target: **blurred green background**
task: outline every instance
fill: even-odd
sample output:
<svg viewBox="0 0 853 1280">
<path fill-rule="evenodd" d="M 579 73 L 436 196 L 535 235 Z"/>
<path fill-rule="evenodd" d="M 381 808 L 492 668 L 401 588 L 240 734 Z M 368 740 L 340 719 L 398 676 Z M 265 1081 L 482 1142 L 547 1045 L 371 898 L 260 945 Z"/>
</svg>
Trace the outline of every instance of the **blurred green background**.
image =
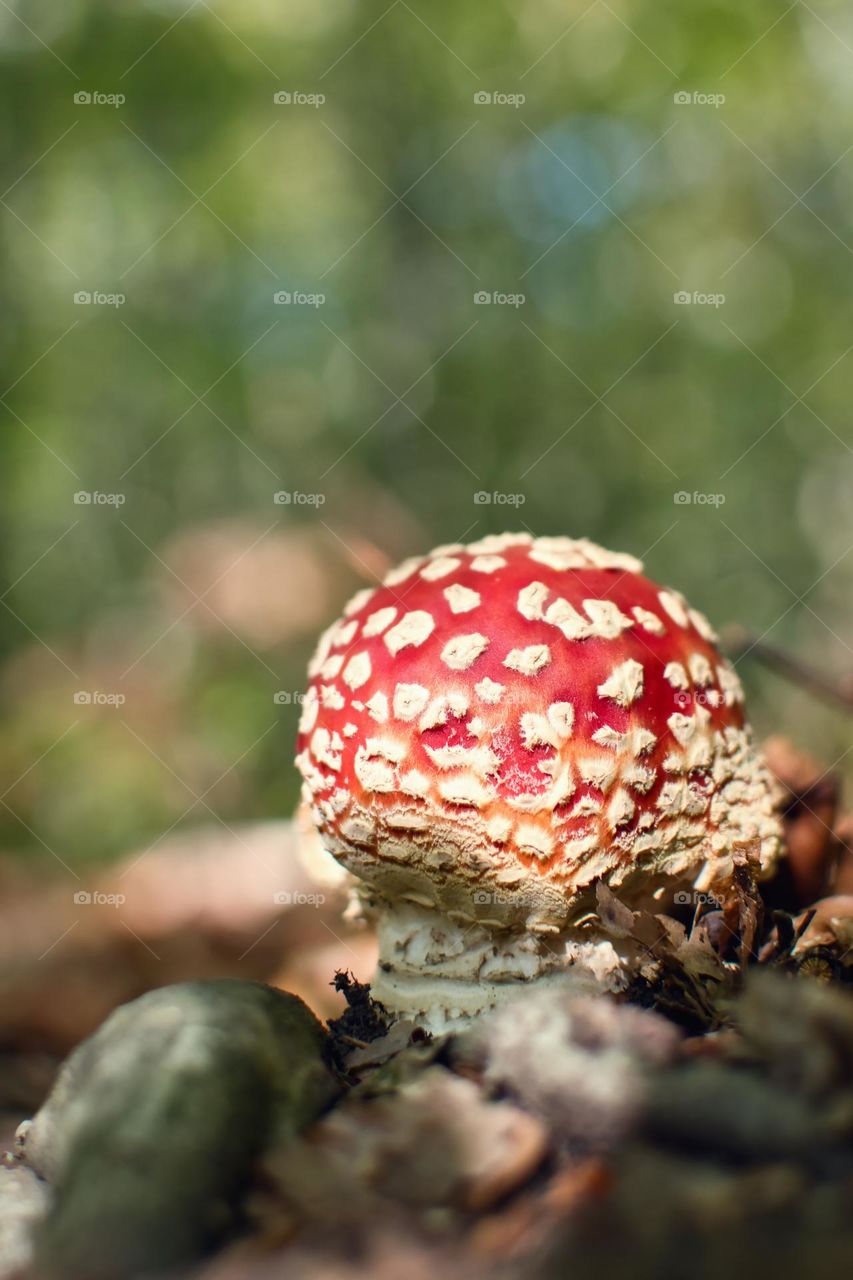
<svg viewBox="0 0 853 1280">
<path fill-rule="evenodd" d="M 402 555 L 509 527 L 586 536 L 645 557 L 650 575 L 679 587 L 720 626 L 737 621 L 832 677 L 849 671 L 853 461 L 848 388 L 852 360 L 853 12 L 846 3 L 517 0 L 515 4 L 411 0 L 9 1 L 0 7 L 2 81 L 2 438 L 0 825 L 6 851 L 73 867 L 125 854 L 213 814 L 226 823 L 289 813 L 298 792 L 291 754 L 304 668 L 315 635 L 353 591 Z M 760 732 L 787 731 L 829 765 L 849 749 L 849 721 L 747 660 L 740 664 Z"/>
</svg>

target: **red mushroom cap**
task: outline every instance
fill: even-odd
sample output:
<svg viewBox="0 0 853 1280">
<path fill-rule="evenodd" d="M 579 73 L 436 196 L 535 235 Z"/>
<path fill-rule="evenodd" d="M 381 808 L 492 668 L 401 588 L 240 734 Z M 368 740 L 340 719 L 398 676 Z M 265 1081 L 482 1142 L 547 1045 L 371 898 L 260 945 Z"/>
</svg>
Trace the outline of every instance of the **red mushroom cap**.
<svg viewBox="0 0 853 1280">
<path fill-rule="evenodd" d="M 580 896 L 599 878 L 615 886 L 651 869 L 660 880 L 691 881 L 704 869 L 706 884 L 725 872 L 737 842 L 752 841 L 765 868 L 773 863 L 780 842 L 774 782 L 748 737 L 738 676 L 718 651 L 709 622 L 678 594 L 643 577 L 641 562 L 580 539 L 493 536 L 467 546 L 448 546 L 402 564 L 378 589 L 359 592 L 322 638 L 312 662 L 299 733 L 298 760 L 315 820 L 327 849 L 387 898 L 408 897 L 427 905 L 513 921 L 565 922 Z"/>
</svg>

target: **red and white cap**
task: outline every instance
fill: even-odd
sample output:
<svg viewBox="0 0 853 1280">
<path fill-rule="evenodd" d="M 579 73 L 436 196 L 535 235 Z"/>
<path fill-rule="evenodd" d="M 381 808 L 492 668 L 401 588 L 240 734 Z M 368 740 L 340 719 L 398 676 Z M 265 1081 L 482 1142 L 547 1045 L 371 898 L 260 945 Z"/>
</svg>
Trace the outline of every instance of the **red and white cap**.
<svg viewBox="0 0 853 1280">
<path fill-rule="evenodd" d="M 386 903 L 404 899 L 452 916 L 513 928 L 561 930 L 597 880 L 635 897 L 638 887 L 723 883 L 731 876 L 732 852 L 749 841 L 767 871 L 781 846 L 775 784 L 749 737 L 738 677 L 717 649 L 709 622 L 677 593 L 643 577 L 641 562 L 582 540 L 510 534 L 445 547 L 399 565 L 378 589 L 359 592 L 321 639 L 312 662 L 299 733 L 298 761 L 311 809 L 325 846 Z"/>
</svg>

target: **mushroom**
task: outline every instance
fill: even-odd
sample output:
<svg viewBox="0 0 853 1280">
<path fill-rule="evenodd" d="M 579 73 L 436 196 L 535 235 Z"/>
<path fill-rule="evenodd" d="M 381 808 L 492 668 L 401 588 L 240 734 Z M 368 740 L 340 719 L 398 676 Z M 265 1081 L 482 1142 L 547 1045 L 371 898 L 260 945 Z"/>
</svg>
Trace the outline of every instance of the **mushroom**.
<svg viewBox="0 0 853 1280">
<path fill-rule="evenodd" d="M 581 539 L 505 534 L 407 559 L 376 589 L 360 591 L 321 638 L 311 665 L 300 725 L 297 762 L 304 779 L 304 793 L 324 845 L 360 882 L 360 897 L 377 916 L 380 960 L 372 994 L 390 1010 L 437 1031 L 463 1022 L 530 982 L 549 983 L 573 966 L 612 990 L 625 987 L 638 953 L 632 939 L 607 936 L 596 913 L 596 885 L 618 891 L 622 903 L 661 909 L 682 894 L 726 892 L 745 841 L 756 854 L 760 874 L 770 873 L 781 847 L 776 784 L 750 739 L 738 676 L 717 649 L 711 625 L 678 594 L 643 577 L 641 562 Z"/>
</svg>

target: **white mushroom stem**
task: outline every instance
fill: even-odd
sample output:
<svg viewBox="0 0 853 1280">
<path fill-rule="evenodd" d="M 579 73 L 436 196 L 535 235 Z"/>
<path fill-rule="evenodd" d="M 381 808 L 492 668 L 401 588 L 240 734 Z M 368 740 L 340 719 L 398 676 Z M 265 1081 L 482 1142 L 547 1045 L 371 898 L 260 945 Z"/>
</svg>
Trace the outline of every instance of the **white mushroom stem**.
<svg viewBox="0 0 853 1280">
<path fill-rule="evenodd" d="M 412 902 L 374 903 L 378 917 L 379 962 L 371 993 L 392 1015 L 413 1020 L 435 1034 L 464 1025 L 475 1016 L 517 995 L 521 986 L 537 987 L 564 981 L 571 973 L 583 988 L 596 991 L 624 989 L 637 963 L 636 945 L 573 926 L 560 934 L 540 935 L 525 931 L 494 930 L 475 921 L 453 919 Z"/>
</svg>

